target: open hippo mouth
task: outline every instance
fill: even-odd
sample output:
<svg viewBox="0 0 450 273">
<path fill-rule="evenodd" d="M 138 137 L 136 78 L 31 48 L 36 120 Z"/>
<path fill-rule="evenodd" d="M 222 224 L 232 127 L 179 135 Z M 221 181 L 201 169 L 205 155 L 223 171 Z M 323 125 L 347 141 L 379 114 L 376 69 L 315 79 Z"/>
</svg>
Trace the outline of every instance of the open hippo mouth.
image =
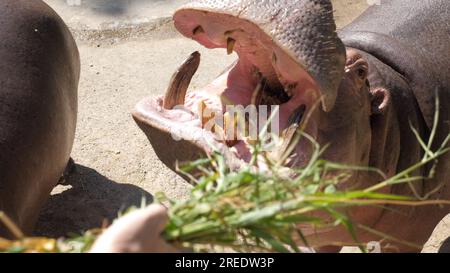
<svg viewBox="0 0 450 273">
<path fill-rule="evenodd" d="M 305 120 L 305 113 L 312 111 L 317 101 L 321 102 L 322 107 L 316 111 L 331 111 L 335 103 L 338 86 L 344 72 L 345 50 L 337 35 L 330 1 L 300 0 L 298 1 L 269 1 L 265 2 L 233 1 L 218 2 L 204 1 L 195 2 L 178 10 L 174 16 L 175 27 L 185 36 L 194 39 L 207 48 L 224 48 L 230 55 L 234 50 L 240 58 L 215 80 L 204 88 L 187 93 L 188 86 L 200 63 L 200 54 L 196 51 L 181 66 L 174 75 L 164 97 L 144 99 L 137 105 L 133 115 L 138 124 L 147 135 L 158 156 L 165 164 L 174 170 L 177 161 L 186 161 L 196 159 L 204 153 L 211 153 L 213 148 L 223 153 L 231 165 L 250 161 L 250 153 L 247 144 L 256 137 L 248 131 L 251 124 L 256 125 L 257 130 L 262 128 L 261 109 L 274 110 L 274 106 L 278 106 L 275 124 L 284 143 L 288 143 L 294 132 Z M 314 138 L 317 134 L 317 122 L 312 114 L 304 130 Z M 300 142 L 296 150 L 299 164 L 305 161 L 308 155 Z M 254 110 L 257 120 L 251 114 L 241 116 L 244 126 L 236 115 L 236 109 L 246 109 L 248 114 Z M 286 145 L 282 145 L 277 149 L 285 149 Z"/>
</svg>

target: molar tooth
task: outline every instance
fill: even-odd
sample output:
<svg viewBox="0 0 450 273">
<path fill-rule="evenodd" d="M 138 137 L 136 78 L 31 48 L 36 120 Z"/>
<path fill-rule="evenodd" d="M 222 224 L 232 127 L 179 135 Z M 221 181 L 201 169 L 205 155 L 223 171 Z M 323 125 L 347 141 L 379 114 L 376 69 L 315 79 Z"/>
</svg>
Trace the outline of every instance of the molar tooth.
<svg viewBox="0 0 450 273">
<path fill-rule="evenodd" d="M 287 85 L 285 89 L 286 94 L 291 98 L 292 98 L 293 94 L 293 90 L 297 88 L 297 83 L 291 83 Z"/>
<path fill-rule="evenodd" d="M 200 25 L 198 26 L 193 30 L 193 34 L 194 36 L 198 34 L 203 33 L 205 32 L 202 26 Z"/>
<path fill-rule="evenodd" d="M 232 38 L 228 38 L 227 41 L 227 54 L 229 55 L 233 53 L 236 41 L 237 40 L 235 40 Z"/>
<path fill-rule="evenodd" d="M 173 109 L 176 105 L 184 105 L 185 101 L 185 97 L 190 83 L 199 66 L 200 62 L 200 52 L 193 52 L 188 58 L 177 70 L 173 75 L 170 81 L 169 86 L 166 92 L 163 103 L 163 108 L 169 110 Z"/>
<path fill-rule="evenodd" d="M 285 91 L 287 95 L 291 98 L 292 98 L 292 91 L 290 89 L 286 89 Z"/>
</svg>

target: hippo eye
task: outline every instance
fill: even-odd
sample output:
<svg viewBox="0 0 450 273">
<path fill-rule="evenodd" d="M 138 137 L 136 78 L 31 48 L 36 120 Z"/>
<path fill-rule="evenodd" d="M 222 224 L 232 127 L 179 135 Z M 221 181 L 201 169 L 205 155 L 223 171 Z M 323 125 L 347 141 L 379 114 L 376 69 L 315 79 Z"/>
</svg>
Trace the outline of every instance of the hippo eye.
<svg viewBox="0 0 450 273">
<path fill-rule="evenodd" d="M 358 76 L 362 79 L 365 79 L 367 75 L 367 71 L 365 67 L 361 67 L 359 68 L 358 68 L 357 72 Z"/>
</svg>

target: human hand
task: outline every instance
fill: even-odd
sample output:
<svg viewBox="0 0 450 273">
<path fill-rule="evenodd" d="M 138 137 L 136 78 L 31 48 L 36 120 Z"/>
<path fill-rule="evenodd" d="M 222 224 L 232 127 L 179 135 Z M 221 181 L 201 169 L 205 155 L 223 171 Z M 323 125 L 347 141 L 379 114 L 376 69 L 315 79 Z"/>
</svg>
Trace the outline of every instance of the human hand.
<svg viewBox="0 0 450 273">
<path fill-rule="evenodd" d="M 168 220 L 166 212 L 166 208 L 161 205 L 152 205 L 148 207 L 131 213 L 118 220 L 105 231 L 98 239 L 91 250 L 92 253 L 162 253 L 177 252 L 177 249 L 166 242 L 161 236 L 161 234 Z"/>
</svg>

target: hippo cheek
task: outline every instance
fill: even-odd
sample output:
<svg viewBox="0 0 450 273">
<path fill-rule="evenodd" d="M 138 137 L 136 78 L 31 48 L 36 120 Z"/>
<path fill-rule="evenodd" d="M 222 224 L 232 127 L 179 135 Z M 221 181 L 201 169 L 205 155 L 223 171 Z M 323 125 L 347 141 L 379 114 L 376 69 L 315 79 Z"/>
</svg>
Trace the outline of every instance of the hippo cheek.
<svg viewBox="0 0 450 273">
<path fill-rule="evenodd" d="M 187 93 L 188 86 L 199 65 L 200 57 L 199 53 L 193 53 L 181 66 L 174 75 L 164 97 L 154 99 L 148 98 L 141 101 L 132 115 L 147 135 L 160 159 L 173 170 L 177 161 L 185 161 L 195 159 L 205 154 L 211 153 L 212 149 L 220 150 L 230 162 L 247 162 L 251 159 L 247 144 L 255 139 L 249 139 L 251 132 L 245 132 L 229 135 L 227 128 L 240 128 L 240 121 L 229 108 L 243 107 L 245 114 L 256 113 L 256 119 L 251 115 L 243 117 L 244 128 L 249 128 L 251 124 L 256 124 L 258 134 L 262 123 L 261 119 L 262 112 L 274 113 L 273 109 L 279 108 L 276 122 L 278 126 L 276 133 L 282 136 L 280 151 L 286 150 L 298 128 L 305 126 L 305 131 L 313 137 L 317 136 L 317 120 L 312 113 L 306 125 L 306 113 L 332 110 L 336 100 L 337 90 L 344 71 L 345 51 L 335 32 L 331 6 L 325 1 L 321 2 L 306 0 L 298 2 L 296 7 L 291 1 L 281 1 L 263 12 L 258 3 L 249 3 L 241 10 L 236 11 L 235 6 L 225 7 L 210 6 L 211 1 L 200 1 L 179 10 L 174 16 L 175 27 L 184 35 L 197 41 L 208 48 L 225 48 L 227 53 L 236 52 L 239 58 L 235 64 L 206 87 Z M 311 143 L 300 143 L 296 150 L 298 164 L 308 161 L 307 149 L 301 149 Z M 320 103 L 323 110 L 313 111 Z M 270 14 L 267 18 L 259 14 Z"/>
</svg>

